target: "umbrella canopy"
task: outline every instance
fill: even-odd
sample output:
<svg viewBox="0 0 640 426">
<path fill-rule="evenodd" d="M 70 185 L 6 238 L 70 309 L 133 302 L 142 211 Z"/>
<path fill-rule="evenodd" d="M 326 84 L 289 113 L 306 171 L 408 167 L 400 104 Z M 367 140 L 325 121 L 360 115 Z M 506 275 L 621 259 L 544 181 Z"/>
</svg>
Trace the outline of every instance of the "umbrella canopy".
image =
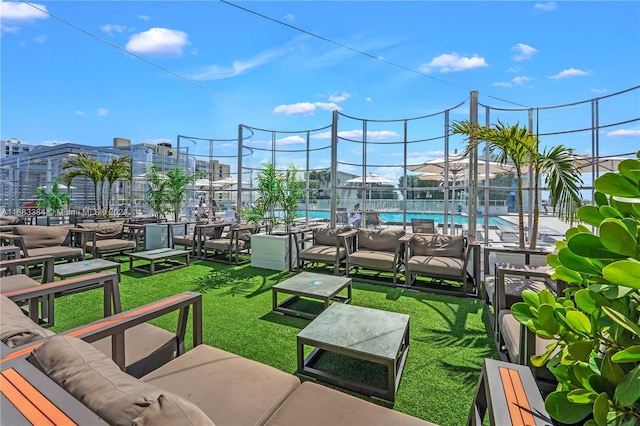
<svg viewBox="0 0 640 426">
<path fill-rule="evenodd" d="M 194 182 L 193 186 L 202 187 L 206 186 L 210 186 L 212 182 L 209 179 L 203 178 L 199 179 L 198 179 Z"/>
<path fill-rule="evenodd" d="M 69 187 L 61 183 L 59 183 L 58 186 L 59 189 L 76 189 L 75 187 L 71 186 L 69 186 Z M 48 189 L 53 187 L 52 183 L 48 185 L 42 186 L 37 187 L 40 189 Z"/>
<path fill-rule="evenodd" d="M 212 185 L 216 187 L 227 187 L 231 186 L 236 185 L 238 184 L 238 180 L 237 178 L 232 176 L 229 176 L 222 179 L 217 180 L 212 182 Z M 248 185 L 248 183 L 243 181 L 241 185 Z"/>
<path fill-rule="evenodd" d="M 391 184 L 395 183 L 395 181 L 380 176 L 372 173 L 347 180 L 346 179 L 346 183 L 356 183 L 375 184 Z"/>
<path fill-rule="evenodd" d="M 467 173 L 469 166 L 469 158 L 458 154 L 448 156 L 448 164 L 446 158 L 442 157 L 427 161 L 425 163 L 415 166 L 407 166 L 408 170 L 416 172 L 436 173 L 437 174 L 444 175 L 445 170 L 449 169 L 449 174 L 459 180 L 458 174 L 459 175 Z M 478 162 L 478 171 L 483 172 L 486 170 L 486 165 L 489 164 L 489 173 L 492 174 L 508 172 L 513 171 L 513 167 L 495 162 L 489 162 L 479 159 Z"/>
<path fill-rule="evenodd" d="M 427 181 L 444 181 L 444 176 L 443 172 L 438 173 L 434 172 L 428 172 L 417 176 L 418 180 Z M 460 182 L 465 180 L 466 176 L 463 174 L 459 174 L 461 175 L 456 175 L 456 181 Z M 478 180 L 485 180 L 486 176 L 484 173 L 480 173 L 477 177 Z M 489 173 L 489 179 L 492 179 L 496 177 L 496 173 Z M 453 175 L 449 176 L 450 181 L 453 181 Z"/>
<path fill-rule="evenodd" d="M 577 162 L 580 172 L 584 173 L 595 172 L 605 172 L 610 171 L 615 173 L 618 169 L 618 165 L 624 160 L 633 157 L 620 157 L 618 156 L 602 157 L 597 158 L 584 155 L 578 157 Z"/>
</svg>

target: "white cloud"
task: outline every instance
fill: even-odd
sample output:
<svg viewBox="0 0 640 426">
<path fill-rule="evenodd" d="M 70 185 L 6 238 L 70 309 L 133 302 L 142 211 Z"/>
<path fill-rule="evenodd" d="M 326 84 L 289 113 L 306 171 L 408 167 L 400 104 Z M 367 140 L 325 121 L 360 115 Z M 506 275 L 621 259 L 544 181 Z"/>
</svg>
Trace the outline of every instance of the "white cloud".
<svg viewBox="0 0 640 426">
<path fill-rule="evenodd" d="M 269 62 L 274 59 L 284 55 L 292 49 L 298 43 L 296 39 L 279 48 L 266 50 L 259 53 L 252 58 L 242 61 L 234 61 L 232 65 L 227 67 L 215 65 L 208 66 L 201 72 L 191 77 L 195 80 L 215 80 L 234 77 L 239 75 L 253 68 L 261 66 Z"/>
<path fill-rule="evenodd" d="M 372 97 L 367 97 L 366 100 L 368 102 L 372 102 L 373 101 Z"/>
<path fill-rule="evenodd" d="M 182 31 L 163 28 L 151 28 L 150 30 L 132 35 L 126 45 L 126 49 L 134 53 L 145 54 L 152 56 L 168 56 L 172 57 L 181 56 L 184 47 L 190 44 L 187 34 Z"/>
<path fill-rule="evenodd" d="M 149 16 L 145 15 L 140 15 L 139 14 L 138 19 L 146 21 L 149 21 L 151 18 Z"/>
<path fill-rule="evenodd" d="M 2 1 L 0 9 L 0 19 L 4 21 L 27 22 L 36 19 L 45 19 L 49 16 L 45 13 L 47 9 L 45 5 L 33 3 L 34 8 L 28 4 L 20 2 L 8 2 Z"/>
<path fill-rule="evenodd" d="M 114 32 L 117 33 L 122 33 L 126 31 L 127 27 L 122 25 L 114 24 L 105 24 L 100 27 L 101 30 L 105 33 L 111 36 Z"/>
<path fill-rule="evenodd" d="M 33 39 L 35 43 L 41 44 L 45 42 L 47 38 L 46 35 L 42 35 L 42 34 L 37 36 Z"/>
<path fill-rule="evenodd" d="M 536 3 L 533 8 L 537 11 L 542 12 L 547 12 L 555 10 L 557 8 L 557 4 L 554 2 L 548 2 L 544 3 Z"/>
<path fill-rule="evenodd" d="M 1 23 L 0 24 L 0 32 L 5 33 L 15 34 L 19 32 L 21 28 L 22 27 L 16 26 L 8 26 Z"/>
<path fill-rule="evenodd" d="M 640 137 L 640 130 L 620 129 L 621 130 L 617 130 L 606 133 L 606 137 L 610 139 L 629 138 L 633 138 Z"/>
<path fill-rule="evenodd" d="M 294 136 L 289 136 L 276 140 L 276 145 L 280 146 L 295 145 L 305 144 L 306 140 L 300 136 L 296 135 L 292 135 Z"/>
<path fill-rule="evenodd" d="M 430 73 L 433 68 L 438 68 L 441 73 L 454 72 L 488 66 L 484 58 L 480 57 L 476 54 L 471 57 L 461 57 L 456 52 L 449 54 L 443 54 L 433 59 L 430 63 L 421 65 L 419 69 L 422 72 Z"/>
<path fill-rule="evenodd" d="M 602 89 L 592 88 L 594 89 L 590 89 L 591 94 L 592 93 L 601 94 L 607 93 L 607 89 Z"/>
<path fill-rule="evenodd" d="M 382 131 L 367 131 L 367 140 L 381 140 L 392 139 L 396 138 L 400 136 L 397 132 L 384 130 Z M 363 134 L 362 130 L 351 130 L 347 131 L 342 131 L 338 133 L 338 137 L 353 140 L 363 140 Z M 331 139 L 331 132 L 323 132 L 311 136 L 312 139 L 328 140 Z"/>
<path fill-rule="evenodd" d="M 528 45 L 522 43 L 518 43 L 510 49 L 517 53 L 511 58 L 518 62 L 531 59 L 533 55 L 537 53 L 538 50 Z"/>
<path fill-rule="evenodd" d="M 110 111 L 104 108 L 100 108 L 97 110 L 97 114 L 100 116 L 104 116 L 102 117 L 109 115 Z"/>
<path fill-rule="evenodd" d="M 273 111 L 275 113 L 281 113 L 290 116 L 313 116 L 318 109 L 328 111 L 339 110 L 340 112 L 341 109 L 337 104 L 333 103 L 327 103 L 317 102 L 313 103 L 307 102 L 298 103 L 286 105 L 285 104 L 275 107 Z"/>
<path fill-rule="evenodd" d="M 331 94 L 328 99 L 332 102 L 342 102 L 350 98 L 352 96 L 348 93 L 343 91 L 341 94 L 335 93 Z"/>
<path fill-rule="evenodd" d="M 295 16 L 292 14 L 288 14 L 284 16 L 284 19 L 289 22 L 293 22 L 295 20 Z"/>
<path fill-rule="evenodd" d="M 578 76 L 584 76 L 589 75 L 589 73 L 584 71 L 572 68 L 568 69 L 566 69 L 559 73 L 553 76 L 550 76 L 547 78 L 552 79 L 561 79 L 573 77 Z"/>
<path fill-rule="evenodd" d="M 85 112 L 80 110 L 76 110 L 75 112 L 74 110 L 74 114 L 80 116 L 86 116 L 86 113 Z"/>
<path fill-rule="evenodd" d="M 517 76 L 519 77 L 515 77 L 511 80 L 506 82 L 497 82 L 492 84 L 493 86 L 500 87 L 505 87 L 520 86 L 524 84 L 529 81 L 533 80 L 533 78 L 525 76 Z"/>
</svg>

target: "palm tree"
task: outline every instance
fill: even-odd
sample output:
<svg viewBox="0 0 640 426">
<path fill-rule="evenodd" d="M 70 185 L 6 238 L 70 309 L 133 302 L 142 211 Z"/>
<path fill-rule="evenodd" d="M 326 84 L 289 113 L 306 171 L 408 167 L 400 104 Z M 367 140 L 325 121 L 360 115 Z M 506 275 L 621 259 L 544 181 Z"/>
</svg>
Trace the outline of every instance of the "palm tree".
<svg viewBox="0 0 640 426">
<path fill-rule="evenodd" d="M 560 145 L 554 147 L 549 150 L 539 151 L 539 138 L 535 136 L 524 126 L 520 127 L 518 122 L 513 127 L 498 120 L 498 124 L 485 127 L 468 121 L 454 122 L 452 128 L 453 133 L 467 136 L 468 145 L 466 151 L 466 155 L 482 141 L 489 143 L 489 149 L 496 162 L 504 164 L 511 160 L 516 170 L 516 176 L 518 211 L 519 243 L 520 248 L 525 248 L 522 175 L 526 172 L 532 173 L 534 181 L 534 188 L 533 221 L 530 242 L 530 249 L 536 249 L 537 239 L 539 216 L 539 183 L 541 174 L 546 173 L 545 183 L 549 188 L 552 207 L 555 213 L 568 219 L 574 218 L 577 210 L 582 201 L 579 190 L 582 184 L 581 177 L 573 150 Z"/>
<path fill-rule="evenodd" d="M 98 201 L 98 189 L 102 193 L 102 186 L 104 179 L 104 172 L 105 166 L 97 160 L 91 158 L 89 154 L 85 152 L 82 152 L 73 157 L 66 159 L 63 165 L 63 170 L 72 169 L 61 176 L 62 180 L 65 185 L 70 186 L 73 179 L 80 176 L 90 179 L 94 185 L 94 190 L 95 208 L 97 212 L 99 208 Z M 100 204 L 102 208 L 102 194 L 100 200 L 101 200 Z"/>
<path fill-rule="evenodd" d="M 113 185 L 117 180 L 122 179 L 131 180 L 131 164 L 129 155 L 117 158 L 113 158 L 108 161 L 104 168 L 104 180 L 108 183 L 107 194 L 107 213 L 110 212 L 110 205 Z"/>
<path fill-rule="evenodd" d="M 187 175 L 183 169 L 179 167 L 175 167 L 167 172 L 167 180 L 164 182 L 166 191 L 167 201 L 173 210 L 174 218 L 174 222 L 178 222 L 180 212 L 182 208 L 182 204 L 185 198 L 188 187 L 189 186 L 194 184 L 196 180 L 201 178 L 204 176 L 204 172 L 197 172 L 191 175 Z"/>
</svg>

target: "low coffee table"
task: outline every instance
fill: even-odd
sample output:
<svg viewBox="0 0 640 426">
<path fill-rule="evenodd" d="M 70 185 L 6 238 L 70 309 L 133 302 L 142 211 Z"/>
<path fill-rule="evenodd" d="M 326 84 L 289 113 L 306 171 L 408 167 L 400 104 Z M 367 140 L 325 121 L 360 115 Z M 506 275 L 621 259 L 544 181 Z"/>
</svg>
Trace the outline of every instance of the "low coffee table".
<svg viewBox="0 0 640 426">
<path fill-rule="evenodd" d="M 83 260 L 54 265 L 54 276 L 64 279 L 74 276 L 90 273 L 103 271 L 115 268 L 118 275 L 118 280 L 121 281 L 121 267 L 120 263 L 98 258 L 95 259 Z"/>
<path fill-rule="evenodd" d="M 272 307 L 273 311 L 309 319 L 314 319 L 318 315 L 291 308 L 291 305 L 303 297 L 320 300 L 324 302 L 323 310 L 328 308 L 331 301 L 337 301 L 346 304 L 351 303 L 352 293 L 352 279 L 343 277 L 306 272 L 302 272 L 272 287 Z M 293 295 L 282 302 L 278 303 L 278 293 L 284 293 Z M 337 294 L 346 289 L 347 293 L 346 297 Z"/>
<path fill-rule="evenodd" d="M 129 264 L 130 270 L 133 270 L 151 275 L 157 272 L 162 272 L 180 268 L 189 265 L 189 250 L 177 250 L 169 248 L 161 248 L 157 249 L 139 252 L 129 253 Z M 135 260 L 144 260 L 150 262 L 147 264 L 141 265 L 134 267 L 132 262 Z M 185 258 L 184 263 L 173 258 Z M 156 265 L 156 262 L 162 263 L 162 265 Z M 156 266 L 161 267 L 156 271 Z"/>
<path fill-rule="evenodd" d="M 394 402 L 409 347 L 409 315 L 350 305 L 344 304 L 332 304 L 297 335 L 297 372 L 330 383 L 389 401 Z M 333 374 L 314 367 L 316 363 L 325 352 L 329 352 L 348 357 L 383 365 L 387 371 L 387 387 L 377 387 Z M 304 354 L 305 345 L 315 347 L 305 359 Z"/>
</svg>

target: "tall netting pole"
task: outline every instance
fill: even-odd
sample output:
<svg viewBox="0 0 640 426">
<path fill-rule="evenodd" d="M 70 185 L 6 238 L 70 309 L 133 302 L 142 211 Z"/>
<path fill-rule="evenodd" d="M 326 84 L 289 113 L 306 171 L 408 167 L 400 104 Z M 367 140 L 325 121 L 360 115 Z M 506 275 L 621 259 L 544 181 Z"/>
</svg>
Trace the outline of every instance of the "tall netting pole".
<svg viewBox="0 0 640 426">
<path fill-rule="evenodd" d="M 469 166 L 470 170 L 469 175 L 469 194 L 468 229 L 469 235 L 475 237 L 477 228 L 477 205 L 478 190 L 477 186 L 478 180 L 478 148 L 474 143 L 474 147 L 470 153 L 469 158 Z M 470 122 L 474 125 L 478 125 L 478 92 L 473 90 L 470 94 Z"/>
</svg>

